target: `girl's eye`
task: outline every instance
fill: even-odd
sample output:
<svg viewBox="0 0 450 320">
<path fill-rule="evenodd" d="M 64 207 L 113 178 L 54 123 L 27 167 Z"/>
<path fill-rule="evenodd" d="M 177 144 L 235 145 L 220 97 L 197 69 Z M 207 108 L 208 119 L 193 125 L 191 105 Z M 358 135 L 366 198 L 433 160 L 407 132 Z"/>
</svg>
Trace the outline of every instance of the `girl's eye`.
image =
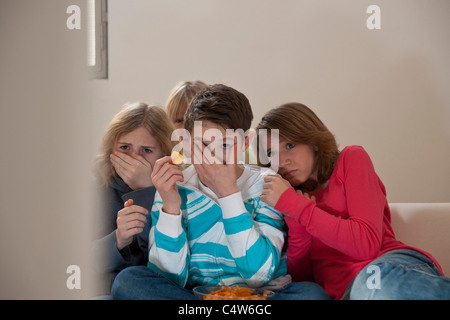
<svg viewBox="0 0 450 320">
<path fill-rule="evenodd" d="M 295 145 L 291 143 L 287 143 L 286 145 L 286 149 L 288 149 L 289 150 L 294 148 L 295 146 Z"/>
<path fill-rule="evenodd" d="M 230 144 L 222 144 L 222 149 L 227 149 L 231 148 L 232 145 Z"/>
<path fill-rule="evenodd" d="M 148 148 L 145 148 L 143 149 L 144 153 L 152 153 L 152 150 Z"/>
<path fill-rule="evenodd" d="M 176 119 L 174 122 L 178 124 L 179 123 L 183 123 L 184 121 L 184 119 Z"/>
<path fill-rule="evenodd" d="M 129 150 L 129 146 L 125 145 L 121 146 L 119 146 L 119 148 L 121 151 L 125 151 Z"/>
</svg>

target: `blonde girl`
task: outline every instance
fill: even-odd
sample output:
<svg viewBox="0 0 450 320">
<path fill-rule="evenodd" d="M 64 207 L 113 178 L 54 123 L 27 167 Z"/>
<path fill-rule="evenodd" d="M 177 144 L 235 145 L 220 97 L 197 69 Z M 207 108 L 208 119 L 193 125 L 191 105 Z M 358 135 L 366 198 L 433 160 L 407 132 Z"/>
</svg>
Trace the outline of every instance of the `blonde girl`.
<svg viewBox="0 0 450 320">
<path fill-rule="evenodd" d="M 184 81 L 177 83 L 170 93 L 166 103 L 166 111 L 170 119 L 174 125 L 176 129 L 184 128 L 184 117 L 188 106 L 191 101 L 195 95 L 208 86 L 204 82 L 196 80 L 197 81 Z"/>
<path fill-rule="evenodd" d="M 95 265 L 100 273 L 108 279 L 103 293 L 107 293 L 115 276 L 119 271 L 128 266 L 146 264 L 148 251 L 148 233 L 151 223 L 148 213 L 152 205 L 155 192 L 151 179 L 151 174 L 156 160 L 170 154 L 175 142 L 170 141 L 174 128 L 163 108 L 139 102 L 125 105 L 119 113 L 115 115 L 106 130 L 101 143 L 100 152 L 96 159 L 95 169 L 102 201 L 97 201 L 99 207 L 97 211 L 99 215 L 95 225 L 95 239 L 93 249 L 95 256 L 100 258 Z"/>
</svg>

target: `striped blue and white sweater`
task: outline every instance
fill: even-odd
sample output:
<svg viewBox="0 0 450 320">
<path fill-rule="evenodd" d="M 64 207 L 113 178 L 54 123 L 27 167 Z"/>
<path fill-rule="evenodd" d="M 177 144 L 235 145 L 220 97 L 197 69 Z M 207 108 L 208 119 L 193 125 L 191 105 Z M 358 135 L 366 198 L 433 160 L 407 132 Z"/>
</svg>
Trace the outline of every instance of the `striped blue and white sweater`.
<svg viewBox="0 0 450 320">
<path fill-rule="evenodd" d="M 281 214 L 260 200 L 265 175 L 274 173 L 268 169 L 245 165 L 244 171 L 237 181 L 239 192 L 218 200 L 211 190 L 201 183 L 192 165 L 183 171 L 184 181 L 178 187 L 182 202 L 180 215 L 171 215 L 162 211 L 162 201 L 160 195 L 156 193 L 151 215 L 152 225 L 149 235 L 149 256 L 148 267 L 160 273 L 172 281 L 183 287 L 188 283 L 192 286 L 199 285 L 219 285 L 246 284 L 252 287 L 267 287 L 278 289 L 290 282 L 291 278 L 287 273 L 286 261 L 282 253 L 285 235 L 283 231 L 284 220 Z"/>
</svg>

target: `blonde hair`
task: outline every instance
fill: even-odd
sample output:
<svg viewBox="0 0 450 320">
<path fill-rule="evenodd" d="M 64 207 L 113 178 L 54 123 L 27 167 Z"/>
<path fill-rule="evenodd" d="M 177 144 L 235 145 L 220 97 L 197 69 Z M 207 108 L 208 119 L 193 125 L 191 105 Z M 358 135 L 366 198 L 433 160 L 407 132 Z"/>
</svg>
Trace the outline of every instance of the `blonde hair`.
<svg viewBox="0 0 450 320">
<path fill-rule="evenodd" d="M 191 101 L 198 92 L 207 87 L 207 84 L 201 81 L 195 80 L 197 81 L 184 81 L 177 83 L 170 93 L 166 103 L 166 111 L 171 121 L 174 122 L 178 119 L 183 119 L 186 111 Z"/>
<path fill-rule="evenodd" d="M 173 125 L 162 107 L 156 106 L 151 106 L 142 102 L 125 104 L 120 112 L 115 115 L 104 133 L 100 148 L 100 154 L 96 157 L 95 164 L 96 173 L 100 181 L 105 185 L 109 185 L 111 181 L 112 176 L 116 174 L 114 169 L 110 161 L 110 156 L 117 141 L 123 135 L 133 131 L 142 126 L 144 126 L 159 143 L 164 155 L 169 155 L 176 142 L 171 141 L 171 135 L 174 129 Z"/>
<path fill-rule="evenodd" d="M 315 151 L 315 171 L 317 176 L 316 180 L 309 180 L 300 186 L 293 186 L 305 191 L 315 191 L 329 179 L 333 171 L 335 163 L 339 155 L 338 145 L 334 136 L 319 118 L 311 109 L 302 104 L 296 102 L 284 104 L 271 110 L 264 115 L 257 127 L 257 132 L 261 129 L 279 129 L 279 137 L 287 142 L 310 145 Z"/>
</svg>

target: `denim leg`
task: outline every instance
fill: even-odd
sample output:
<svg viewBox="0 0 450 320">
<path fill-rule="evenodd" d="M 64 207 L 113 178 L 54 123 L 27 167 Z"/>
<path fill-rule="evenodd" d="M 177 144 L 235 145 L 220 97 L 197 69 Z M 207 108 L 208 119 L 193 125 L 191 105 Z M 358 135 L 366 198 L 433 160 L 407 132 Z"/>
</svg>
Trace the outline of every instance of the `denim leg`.
<svg viewBox="0 0 450 320">
<path fill-rule="evenodd" d="M 315 283 L 311 282 L 303 281 L 305 282 L 296 282 L 290 283 L 279 290 L 275 291 L 274 300 L 328 300 L 330 299 L 328 295 L 322 287 Z"/>
<path fill-rule="evenodd" d="M 196 298 L 192 291 L 183 288 L 165 278 L 158 273 L 144 266 L 132 266 L 121 271 L 115 278 L 111 291 L 113 299 L 120 300 L 195 300 Z"/>
<path fill-rule="evenodd" d="M 361 300 L 438 300 L 442 299 L 446 300 L 450 299 L 450 278 L 442 277 L 435 265 L 426 257 L 417 251 L 406 249 L 402 249 L 389 252 L 381 256 L 370 263 L 366 267 L 360 271 L 351 284 L 342 299 Z"/>
</svg>

